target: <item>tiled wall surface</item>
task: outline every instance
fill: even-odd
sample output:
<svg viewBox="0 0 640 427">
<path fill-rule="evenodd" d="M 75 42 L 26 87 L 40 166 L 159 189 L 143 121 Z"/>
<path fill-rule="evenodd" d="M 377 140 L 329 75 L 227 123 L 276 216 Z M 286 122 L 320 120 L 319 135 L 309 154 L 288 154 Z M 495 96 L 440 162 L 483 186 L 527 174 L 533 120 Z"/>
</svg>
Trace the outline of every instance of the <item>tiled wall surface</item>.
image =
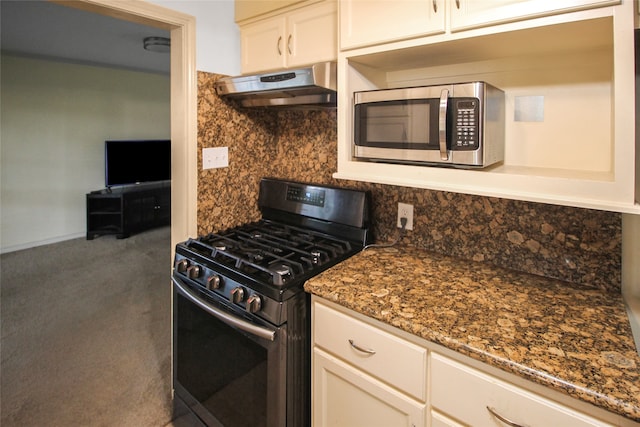
<svg viewBox="0 0 640 427">
<path fill-rule="evenodd" d="M 373 202 L 374 233 L 377 241 L 394 240 L 397 232 L 395 225 L 398 202 L 414 204 L 414 229 L 403 236 L 404 244 L 458 257 L 462 260 L 483 262 L 619 293 L 621 280 L 621 214 L 615 213 L 420 189 L 338 180 L 331 178 L 337 163 L 336 111 L 271 111 L 237 109 L 216 97 L 213 84 L 220 76 L 199 72 L 198 125 L 199 162 L 198 197 L 198 233 L 203 234 L 259 219 L 257 201 L 259 180 L 265 176 L 371 190 Z M 229 167 L 203 171 L 201 167 L 202 147 L 229 147 Z"/>
</svg>

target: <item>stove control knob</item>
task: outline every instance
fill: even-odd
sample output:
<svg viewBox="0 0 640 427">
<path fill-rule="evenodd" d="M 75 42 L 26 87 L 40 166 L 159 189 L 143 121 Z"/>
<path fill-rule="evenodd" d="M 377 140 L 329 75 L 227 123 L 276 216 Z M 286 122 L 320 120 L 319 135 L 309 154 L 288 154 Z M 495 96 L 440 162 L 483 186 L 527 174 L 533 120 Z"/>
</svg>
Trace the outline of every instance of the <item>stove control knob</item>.
<svg viewBox="0 0 640 427">
<path fill-rule="evenodd" d="M 221 283 L 222 283 L 220 276 L 216 274 L 213 274 L 207 278 L 206 285 L 207 289 L 211 290 L 218 289 L 221 287 Z"/>
<path fill-rule="evenodd" d="M 246 311 L 250 313 L 255 313 L 259 311 L 260 311 L 262 304 L 262 300 L 260 296 L 254 294 L 247 299 L 246 306 Z"/>
<path fill-rule="evenodd" d="M 245 295 L 244 289 L 240 287 L 235 287 L 237 288 L 232 289 L 230 293 L 231 295 L 231 300 L 232 302 L 237 304 L 243 301 L 244 301 Z"/>
<path fill-rule="evenodd" d="M 200 266 L 196 265 L 192 265 L 187 268 L 187 276 L 191 279 L 195 279 L 199 277 L 200 277 L 201 271 L 201 270 Z"/>
<path fill-rule="evenodd" d="M 176 261 L 175 267 L 176 271 L 180 273 L 185 273 L 189 265 L 189 263 L 187 259 L 183 259 L 177 262 Z"/>
</svg>

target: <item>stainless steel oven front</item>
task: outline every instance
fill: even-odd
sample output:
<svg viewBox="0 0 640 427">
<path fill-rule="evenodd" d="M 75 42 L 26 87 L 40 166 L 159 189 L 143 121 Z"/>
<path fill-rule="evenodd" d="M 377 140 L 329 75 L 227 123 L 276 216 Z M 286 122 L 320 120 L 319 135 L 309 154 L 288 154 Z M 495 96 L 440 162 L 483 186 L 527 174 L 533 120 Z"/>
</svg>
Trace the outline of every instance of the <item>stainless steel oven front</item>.
<svg viewBox="0 0 640 427">
<path fill-rule="evenodd" d="M 275 302 L 285 322 L 279 325 L 273 324 L 222 298 L 204 288 L 184 275 L 173 272 L 174 301 L 173 376 L 175 397 L 180 399 L 208 426 L 245 427 L 295 427 L 309 425 L 309 378 L 308 335 L 309 319 L 307 295 L 302 291 L 285 301 Z"/>
</svg>

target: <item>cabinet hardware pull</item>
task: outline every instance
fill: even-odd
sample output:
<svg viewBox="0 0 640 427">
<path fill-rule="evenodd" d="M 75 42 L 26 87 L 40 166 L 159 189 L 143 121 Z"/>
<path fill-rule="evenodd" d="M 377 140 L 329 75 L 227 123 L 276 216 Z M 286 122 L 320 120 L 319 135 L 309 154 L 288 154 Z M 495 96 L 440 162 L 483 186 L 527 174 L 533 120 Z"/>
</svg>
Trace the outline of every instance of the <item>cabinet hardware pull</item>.
<svg viewBox="0 0 640 427">
<path fill-rule="evenodd" d="M 437 0 L 433 0 L 432 2 L 434 13 L 437 13 Z"/>
<path fill-rule="evenodd" d="M 355 344 L 353 340 L 349 339 L 348 341 L 352 348 L 353 348 L 359 351 L 367 354 L 372 355 L 376 354 L 376 351 L 370 349 L 366 349 Z"/>
<path fill-rule="evenodd" d="M 288 52 L 291 56 L 292 53 L 291 45 L 292 37 L 291 33 L 288 37 L 287 44 L 287 48 Z"/>
<path fill-rule="evenodd" d="M 282 54 L 281 47 L 282 37 L 281 35 L 278 39 L 277 44 L 277 50 L 279 55 L 281 56 Z"/>
<path fill-rule="evenodd" d="M 460 0 L 457 0 L 455 1 L 457 9 L 460 9 Z"/>
<path fill-rule="evenodd" d="M 511 427 L 526 427 L 522 425 L 514 422 L 508 419 L 496 412 L 496 410 L 486 405 L 486 409 L 495 417 L 502 422 Z"/>
</svg>

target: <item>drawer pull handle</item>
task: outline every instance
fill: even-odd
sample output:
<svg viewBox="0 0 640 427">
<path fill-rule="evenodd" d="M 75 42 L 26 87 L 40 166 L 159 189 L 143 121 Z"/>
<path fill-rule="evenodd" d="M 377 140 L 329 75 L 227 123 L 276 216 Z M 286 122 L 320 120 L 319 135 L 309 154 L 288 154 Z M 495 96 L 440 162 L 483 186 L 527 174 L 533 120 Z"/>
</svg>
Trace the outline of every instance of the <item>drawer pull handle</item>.
<svg viewBox="0 0 640 427">
<path fill-rule="evenodd" d="M 505 424 L 511 427 L 525 427 L 525 426 L 514 422 L 499 414 L 495 409 L 488 406 L 486 406 L 486 408 L 492 415 Z"/>
<path fill-rule="evenodd" d="M 370 349 L 366 349 L 355 344 L 353 340 L 349 339 L 348 341 L 352 348 L 361 352 L 369 355 L 373 355 L 376 354 L 376 351 Z"/>
</svg>

